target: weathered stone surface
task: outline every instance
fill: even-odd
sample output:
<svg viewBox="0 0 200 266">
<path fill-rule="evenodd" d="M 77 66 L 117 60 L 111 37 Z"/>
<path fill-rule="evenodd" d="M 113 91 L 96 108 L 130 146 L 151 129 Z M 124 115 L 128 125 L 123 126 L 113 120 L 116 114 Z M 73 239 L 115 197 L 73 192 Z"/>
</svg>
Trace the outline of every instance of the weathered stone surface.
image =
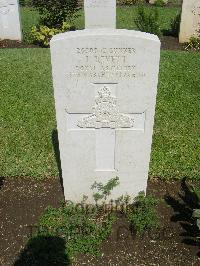
<svg viewBox="0 0 200 266">
<path fill-rule="evenodd" d="M 0 39 L 4 39 L 17 40 L 21 41 L 22 40 L 22 36 L 20 23 L 19 8 L 18 0 L 0 0 Z"/>
<path fill-rule="evenodd" d="M 95 181 L 105 183 L 112 178 L 118 176 L 121 184 L 113 190 L 111 198 L 115 199 L 122 195 L 128 194 L 135 197 L 140 191 L 146 190 L 152 138 L 159 66 L 160 42 L 157 36 L 136 31 L 105 29 L 87 30 L 70 32 L 54 36 L 51 42 L 51 51 L 57 123 L 64 189 L 66 198 L 79 203 L 84 195 L 90 196 L 88 201 L 92 202 L 92 195 L 91 186 Z"/>
<path fill-rule="evenodd" d="M 180 28 L 179 41 L 181 43 L 188 42 L 191 37 L 193 36 L 197 36 L 198 34 L 198 30 L 200 30 L 200 0 L 183 0 L 182 11 Z"/>
<path fill-rule="evenodd" d="M 89 29 L 100 28 L 115 28 L 116 26 L 116 0 L 85 0 L 84 4 L 85 16 L 85 28 Z"/>
</svg>

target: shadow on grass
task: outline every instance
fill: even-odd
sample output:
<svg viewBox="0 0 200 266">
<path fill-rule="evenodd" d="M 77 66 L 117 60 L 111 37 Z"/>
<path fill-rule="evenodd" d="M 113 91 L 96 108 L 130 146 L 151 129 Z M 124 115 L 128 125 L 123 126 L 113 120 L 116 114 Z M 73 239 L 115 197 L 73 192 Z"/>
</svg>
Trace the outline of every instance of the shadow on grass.
<svg viewBox="0 0 200 266">
<path fill-rule="evenodd" d="M 196 237 L 199 236 L 199 230 L 196 224 L 196 222 L 192 217 L 193 210 L 196 209 L 200 208 L 199 203 L 199 201 L 197 195 L 192 191 L 191 190 L 186 182 L 186 178 L 184 178 L 181 183 L 181 188 L 183 192 L 183 194 L 178 193 L 180 198 L 178 200 L 168 195 L 165 198 L 165 202 L 173 208 L 175 214 L 171 217 L 171 221 L 174 222 L 179 222 L 181 226 L 184 231 L 180 235 L 184 237 L 183 242 L 184 243 L 188 245 L 197 246 L 199 246 L 200 243 L 198 241 Z M 200 253 L 198 253 L 199 257 Z"/>
<path fill-rule="evenodd" d="M 55 128 L 52 132 L 52 141 L 54 150 L 54 154 L 57 164 L 57 165 L 59 172 L 60 183 L 61 183 L 63 194 L 64 192 L 63 184 L 62 173 L 61 163 L 60 156 L 59 144 L 58 137 L 58 132 Z"/>
<path fill-rule="evenodd" d="M 70 262 L 69 258 L 66 253 L 65 244 L 65 240 L 59 237 L 47 236 L 37 236 L 35 237 L 30 239 L 27 244 L 23 251 L 20 254 L 18 258 L 13 265 L 14 266 L 42 266 L 49 265 L 62 266 L 71 265 Z"/>
</svg>

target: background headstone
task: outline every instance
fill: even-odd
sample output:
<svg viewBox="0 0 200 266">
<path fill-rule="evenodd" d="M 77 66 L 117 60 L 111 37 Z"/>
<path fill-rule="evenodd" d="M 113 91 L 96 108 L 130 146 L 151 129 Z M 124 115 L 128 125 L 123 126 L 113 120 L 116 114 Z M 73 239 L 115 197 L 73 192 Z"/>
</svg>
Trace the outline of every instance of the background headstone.
<svg viewBox="0 0 200 266">
<path fill-rule="evenodd" d="M 91 29 L 98 28 L 115 28 L 116 26 L 116 0 L 85 0 L 84 4 L 85 20 L 85 28 Z"/>
<path fill-rule="evenodd" d="M 136 31 L 109 29 L 87 29 L 82 31 L 70 32 L 54 36 L 51 42 L 51 54 L 56 112 L 60 154 L 65 198 L 79 203 L 85 194 L 89 201 L 93 203 L 91 186 L 95 181 L 105 184 L 112 178 L 119 176 L 120 185 L 113 190 L 111 198 L 116 199 L 122 195 L 138 196 L 139 191 L 146 191 L 152 138 L 159 66 L 160 42 L 157 36 Z"/>
<path fill-rule="evenodd" d="M 199 35 L 198 34 L 198 30 L 200 30 L 200 0 L 183 0 L 182 11 L 180 29 L 179 38 L 179 42 L 181 43 L 188 42 L 190 38 L 190 37 Z"/>
<path fill-rule="evenodd" d="M 158 0 L 149 0 L 150 5 L 151 4 L 156 4 L 154 3 Z M 168 2 L 168 0 L 163 0 L 163 1 L 166 5 Z"/>
<path fill-rule="evenodd" d="M 20 22 L 19 7 L 18 0 L 0 0 L 0 39 L 4 39 L 17 40 L 21 41 L 22 40 L 22 36 Z"/>
</svg>

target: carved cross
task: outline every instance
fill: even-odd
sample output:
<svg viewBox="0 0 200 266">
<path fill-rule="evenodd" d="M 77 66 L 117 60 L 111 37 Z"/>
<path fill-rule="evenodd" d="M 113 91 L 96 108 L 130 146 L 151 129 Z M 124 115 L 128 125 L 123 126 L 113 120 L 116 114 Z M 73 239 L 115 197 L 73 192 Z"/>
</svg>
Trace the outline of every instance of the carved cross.
<svg viewBox="0 0 200 266">
<path fill-rule="evenodd" d="M 135 114 L 126 114 L 120 113 L 118 104 L 116 96 L 111 94 L 111 90 L 105 83 L 98 91 L 95 99 L 95 103 L 93 107 L 93 113 L 90 114 L 86 113 L 80 114 L 76 114 L 68 113 L 69 121 L 73 121 L 72 123 L 74 128 L 85 129 L 90 129 L 95 130 L 96 138 L 96 171 L 100 171 L 104 172 L 109 171 L 115 171 L 115 146 L 116 130 L 144 130 L 145 113 Z"/>
</svg>

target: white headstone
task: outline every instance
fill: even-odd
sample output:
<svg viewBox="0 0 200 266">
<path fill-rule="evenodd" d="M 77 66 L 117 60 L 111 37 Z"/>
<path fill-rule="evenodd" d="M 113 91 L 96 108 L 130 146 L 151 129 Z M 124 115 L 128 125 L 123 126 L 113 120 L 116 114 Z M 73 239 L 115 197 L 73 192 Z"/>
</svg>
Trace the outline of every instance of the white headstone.
<svg viewBox="0 0 200 266">
<path fill-rule="evenodd" d="M 140 191 L 146 190 L 151 147 L 159 68 L 160 42 L 157 36 L 136 31 L 109 29 L 88 29 L 80 31 L 72 32 L 56 35 L 51 41 L 51 53 L 55 101 L 59 142 L 65 198 L 79 203 L 86 194 L 92 203 L 92 196 L 91 185 L 96 181 L 106 183 L 112 178 L 119 176 L 120 185 L 113 190 L 111 198 L 115 199 L 122 195 L 128 194 L 135 197 Z"/>
<path fill-rule="evenodd" d="M 193 36 L 197 36 L 199 35 L 198 30 L 200 30 L 200 0 L 183 0 L 182 11 L 180 28 L 179 41 L 181 43 L 188 42 L 191 37 Z"/>
<path fill-rule="evenodd" d="M 157 0 L 149 0 L 150 5 L 151 4 L 155 4 Z M 168 0 L 163 0 L 163 1 L 166 5 L 168 2 Z"/>
<path fill-rule="evenodd" d="M 18 0 L 0 0 L 0 39 L 6 39 L 17 40 L 21 41 L 22 40 L 22 36 L 20 24 L 19 7 Z"/>
<path fill-rule="evenodd" d="M 89 29 L 100 28 L 116 28 L 116 0 L 85 0 L 84 4 L 85 18 L 85 28 Z"/>
</svg>

